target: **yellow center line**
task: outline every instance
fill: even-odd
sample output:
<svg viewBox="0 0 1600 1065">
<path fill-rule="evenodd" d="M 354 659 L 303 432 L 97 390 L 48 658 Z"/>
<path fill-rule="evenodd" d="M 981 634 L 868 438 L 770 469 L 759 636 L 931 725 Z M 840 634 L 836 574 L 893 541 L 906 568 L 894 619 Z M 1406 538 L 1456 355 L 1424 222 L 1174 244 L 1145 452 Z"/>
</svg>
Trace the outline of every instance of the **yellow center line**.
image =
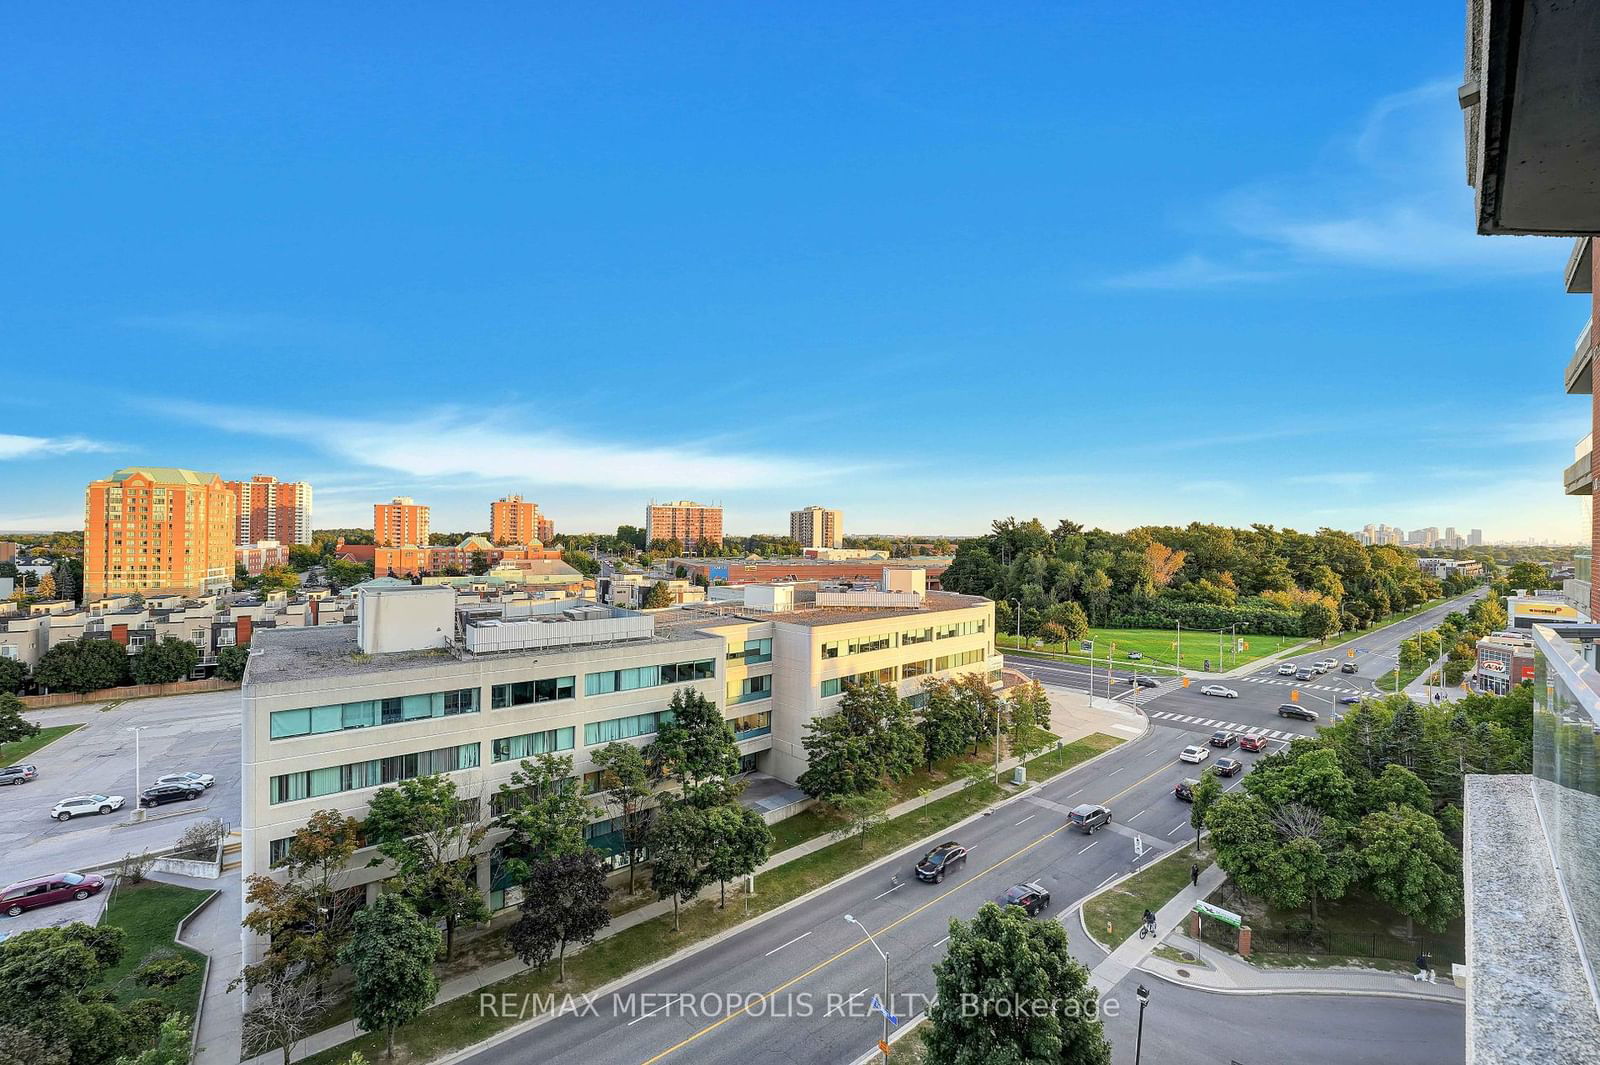
<svg viewBox="0 0 1600 1065">
<path fill-rule="evenodd" d="M 642 1065 L 652 1065 L 694 1042 L 732 1020 L 846 956 L 867 943 L 868 939 L 864 937 L 853 944 L 769 991 L 744 1004 L 741 1008 L 710 1024 L 663 1051 L 646 1060 Z M 875 932 L 874 936 L 881 936 L 916 916 L 977 879 L 1018 857 L 1069 827 L 1064 823 L 982 870 L 977 874 L 945 891 Z M 1174 763 L 1169 762 L 1104 801 L 1103 805 L 1108 805 L 1114 800 L 1158 774 L 1171 768 Z"/>
</svg>

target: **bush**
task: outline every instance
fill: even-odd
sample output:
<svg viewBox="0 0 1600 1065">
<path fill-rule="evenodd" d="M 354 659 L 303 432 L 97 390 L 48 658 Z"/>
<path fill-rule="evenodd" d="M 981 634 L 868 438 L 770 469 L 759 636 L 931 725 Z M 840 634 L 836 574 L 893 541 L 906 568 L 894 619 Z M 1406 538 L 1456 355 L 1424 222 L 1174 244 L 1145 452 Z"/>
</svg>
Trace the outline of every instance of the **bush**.
<svg viewBox="0 0 1600 1065">
<path fill-rule="evenodd" d="M 234 645 L 221 648 L 218 652 L 217 676 L 236 683 L 242 680 L 248 660 L 248 643 L 243 645 Z"/>
<path fill-rule="evenodd" d="M 180 858 L 203 860 L 215 860 L 217 853 L 217 848 L 227 833 L 227 824 L 220 819 L 207 819 L 190 826 L 179 838 L 174 856 Z"/>
<path fill-rule="evenodd" d="M 119 881 L 130 884 L 139 884 L 145 880 L 147 871 L 154 859 L 146 852 L 142 852 L 138 855 L 126 854 L 119 864 L 118 876 Z"/>
<path fill-rule="evenodd" d="M 153 988 L 171 988 L 199 969 L 195 962 L 172 951 L 159 951 L 147 956 L 136 969 L 133 975 L 135 980 L 143 986 Z"/>
</svg>

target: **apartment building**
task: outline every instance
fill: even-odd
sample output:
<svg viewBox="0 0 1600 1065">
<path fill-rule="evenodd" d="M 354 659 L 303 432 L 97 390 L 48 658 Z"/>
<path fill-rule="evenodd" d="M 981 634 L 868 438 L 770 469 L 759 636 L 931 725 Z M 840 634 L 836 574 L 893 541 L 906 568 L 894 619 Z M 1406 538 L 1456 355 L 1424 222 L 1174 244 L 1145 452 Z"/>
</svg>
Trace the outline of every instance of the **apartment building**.
<svg viewBox="0 0 1600 1065">
<path fill-rule="evenodd" d="M 225 483 L 235 500 L 236 527 L 235 544 L 246 545 L 269 541 L 289 545 L 306 545 L 312 542 L 312 488 L 306 482 L 282 482 L 271 476 L 255 475 L 248 481 L 230 481 Z"/>
<path fill-rule="evenodd" d="M 217 474 L 167 467 L 132 467 L 116 471 L 107 479 L 91 482 L 86 489 L 84 549 L 84 600 L 137 591 L 148 596 L 164 592 L 195 595 L 230 586 L 233 578 L 236 523 L 233 494 Z"/>
<path fill-rule="evenodd" d="M 549 544 L 555 535 L 553 520 L 540 513 L 535 515 L 536 539 L 542 544 Z"/>
<path fill-rule="evenodd" d="M 658 504 L 653 501 L 647 506 L 645 525 L 647 544 L 657 541 L 677 540 L 689 550 L 709 545 L 720 545 L 723 540 L 723 513 L 721 507 L 681 500 Z"/>
<path fill-rule="evenodd" d="M 559 561 L 563 555 L 560 548 L 547 549 L 539 545 L 497 545 L 484 536 L 472 535 L 455 545 L 431 545 L 379 546 L 372 549 L 374 575 L 402 577 L 437 575 L 449 572 L 469 573 L 480 557 L 491 567 L 504 564 L 537 561 Z"/>
<path fill-rule="evenodd" d="M 379 547 L 427 546 L 429 540 L 430 508 L 426 505 L 418 505 L 411 497 L 395 497 L 390 502 L 374 504 L 374 544 Z"/>
<path fill-rule="evenodd" d="M 17 556 L 20 545 L 14 542 L 8 541 L 0 541 L 0 562 L 14 562 Z"/>
<path fill-rule="evenodd" d="M 491 503 L 490 540 L 496 545 L 531 545 L 536 541 L 542 544 L 547 538 L 541 535 L 541 517 L 536 503 L 525 501 L 521 495 L 509 495 Z"/>
<path fill-rule="evenodd" d="M 804 548 L 843 548 L 842 512 L 835 509 L 827 509 L 817 505 L 790 512 L 790 537 Z"/>
<path fill-rule="evenodd" d="M 1418 565 L 1421 570 L 1434 578 L 1442 580 L 1448 576 L 1457 575 L 1475 577 L 1483 575 L 1483 564 L 1480 560 L 1437 557 L 1424 557 L 1418 559 Z"/>
<path fill-rule="evenodd" d="M 464 606 L 449 587 L 392 586 L 364 587 L 357 599 L 357 624 L 260 632 L 255 636 L 243 690 L 242 875 L 268 872 L 313 811 L 330 808 L 361 817 L 375 788 L 420 774 L 449 773 L 461 792 L 492 812 L 499 789 L 523 759 L 547 752 L 570 754 L 585 789 L 596 786 L 593 752 L 612 740 L 649 743 L 675 690 L 692 687 L 722 707 L 739 749 L 742 769 L 794 782 L 806 764 L 802 738 L 809 719 L 833 711 L 850 683 L 870 675 L 915 698 L 926 678 L 977 672 L 997 678 L 1001 660 L 993 650 L 993 604 L 985 599 L 934 592 L 778 587 L 746 590 L 745 600 L 648 615 L 580 600 Z M 496 909 L 515 903 L 515 889 L 502 877 L 495 849 L 504 834 L 488 834 L 476 878 Z M 346 875 L 373 896 L 388 872 L 361 852 Z M 593 845 L 615 853 L 612 826 L 599 815 L 588 831 Z M 261 944 L 245 934 L 246 962 L 259 958 Z"/>
<path fill-rule="evenodd" d="M 289 547 L 274 540 L 243 542 L 235 548 L 235 565 L 243 567 L 249 576 L 258 576 L 269 568 L 288 565 Z"/>
</svg>

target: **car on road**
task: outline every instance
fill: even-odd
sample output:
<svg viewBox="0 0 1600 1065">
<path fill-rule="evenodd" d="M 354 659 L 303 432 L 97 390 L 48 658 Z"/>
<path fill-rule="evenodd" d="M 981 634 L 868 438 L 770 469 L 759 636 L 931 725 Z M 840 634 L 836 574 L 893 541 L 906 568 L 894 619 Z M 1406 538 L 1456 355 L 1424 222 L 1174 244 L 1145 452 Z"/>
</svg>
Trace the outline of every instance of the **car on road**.
<svg viewBox="0 0 1600 1065">
<path fill-rule="evenodd" d="M 1279 704 L 1277 711 L 1279 716 L 1287 718 L 1294 718 L 1307 721 L 1318 721 L 1318 714 L 1313 710 L 1291 703 Z"/>
<path fill-rule="evenodd" d="M 1335 668 L 1339 664 L 1337 660 L 1332 658 L 1328 658 L 1320 661 L 1316 664 L 1320 672 L 1325 673 Z"/>
<path fill-rule="evenodd" d="M 1185 746 L 1178 757 L 1183 761 L 1189 763 L 1197 763 L 1207 760 L 1210 755 L 1209 748 L 1196 745 Z"/>
<path fill-rule="evenodd" d="M 119 795 L 91 794 L 71 797 L 61 800 L 52 807 L 50 815 L 54 820 L 65 822 L 73 817 L 94 814 L 106 814 L 121 808 L 125 802 L 125 798 Z"/>
<path fill-rule="evenodd" d="M 1237 759 L 1229 757 L 1220 757 L 1213 764 L 1214 769 L 1221 777 L 1232 777 L 1241 771 L 1244 764 Z"/>
<path fill-rule="evenodd" d="M 1362 701 L 1363 696 L 1359 694 L 1348 694 L 1338 697 L 1337 702 L 1342 705 L 1349 705 L 1358 703 Z"/>
<path fill-rule="evenodd" d="M 1301 681 L 1308 681 L 1314 679 L 1317 674 L 1312 668 L 1303 666 L 1297 669 L 1294 675 L 1295 679 Z"/>
<path fill-rule="evenodd" d="M 1200 695 L 1227 698 L 1239 698 L 1239 691 L 1220 685 L 1212 684 L 1214 685 L 1208 685 L 1200 689 Z"/>
<path fill-rule="evenodd" d="M 197 785 L 159 784 L 145 789 L 140 793 L 139 806 L 149 808 L 175 802 L 193 800 L 203 794 L 204 788 Z"/>
<path fill-rule="evenodd" d="M 21 785 L 29 782 L 37 778 L 38 772 L 37 767 L 32 764 L 22 764 L 0 768 L 0 785 Z"/>
<path fill-rule="evenodd" d="M 1340 672 L 1343 674 L 1356 674 L 1358 671 L 1358 666 L 1352 661 L 1346 661 L 1340 665 Z"/>
<path fill-rule="evenodd" d="M 948 841 L 937 846 L 927 853 L 915 868 L 917 879 L 938 883 L 942 881 L 949 870 L 958 864 L 964 865 L 968 855 L 968 850 L 956 841 Z"/>
<path fill-rule="evenodd" d="M 1321 662 L 1311 664 L 1310 668 L 1313 673 L 1317 675 L 1322 675 L 1327 673 L 1330 667 L 1326 666 Z"/>
<path fill-rule="evenodd" d="M 1154 688 L 1158 687 L 1160 682 L 1154 678 L 1142 675 L 1136 675 L 1133 679 L 1133 683 L 1138 686 L 1144 688 Z"/>
<path fill-rule="evenodd" d="M 1296 666 L 1290 662 L 1278 665 L 1276 673 L 1281 676 L 1293 676 L 1296 672 Z"/>
<path fill-rule="evenodd" d="M 0 890 L 0 913 L 15 918 L 30 909 L 73 900 L 82 900 L 100 892 L 106 886 L 102 877 L 69 872 L 17 882 Z"/>
<path fill-rule="evenodd" d="M 1096 829 L 1110 823 L 1112 819 L 1111 811 L 1107 807 L 1097 804 L 1079 804 L 1068 813 L 1068 820 L 1070 825 L 1092 835 Z"/>
<path fill-rule="evenodd" d="M 1035 916 L 1050 905 L 1050 893 L 1038 883 L 1031 882 L 1015 885 L 1006 891 L 997 901 L 1003 906 L 1017 906 L 1023 909 L 1029 917 Z"/>
<path fill-rule="evenodd" d="M 215 784 L 215 777 L 210 774 L 189 771 L 165 775 L 157 778 L 153 784 L 160 785 L 174 784 L 182 786 L 197 786 L 207 790 Z"/>
<path fill-rule="evenodd" d="M 1209 745 L 1213 747 L 1224 748 L 1228 748 L 1234 745 L 1237 740 L 1237 736 L 1232 732 L 1225 730 L 1217 730 L 1211 736 L 1209 740 Z"/>
<path fill-rule="evenodd" d="M 1194 802 L 1194 789 L 1198 787 L 1201 782 L 1196 778 L 1185 778 L 1174 786 L 1174 794 L 1177 799 L 1188 802 Z"/>
<path fill-rule="evenodd" d="M 1129 651 L 1126 657 L 1131 660 L 1142 660 L 1143 656 L 1141 651 Z"/>
<path fill-rule="evenodd" d="M 1240 749 L 1246 751 L 1259 752 L 1264 750 L 1268 740 L 1267 736 L 1259 734 L 1248 734 L 1242 737 L 1239 742 Z"/>
</svg>

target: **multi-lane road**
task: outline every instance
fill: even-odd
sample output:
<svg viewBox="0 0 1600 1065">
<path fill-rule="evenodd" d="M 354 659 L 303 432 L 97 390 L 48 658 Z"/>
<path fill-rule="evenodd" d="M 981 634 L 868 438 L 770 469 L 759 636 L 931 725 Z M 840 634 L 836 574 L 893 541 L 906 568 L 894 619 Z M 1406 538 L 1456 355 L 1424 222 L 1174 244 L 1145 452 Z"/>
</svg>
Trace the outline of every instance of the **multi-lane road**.
<svg viewBox="0 0 1600 1065">
<path fill-rule="evenodd" d="M 874 1046 L 883 1022 L 869 1007 L 884 983 L 884 961 L 847 914 L 859 920 L 887 954 L 893 1009 L 903 1020 L 923 1011 L 934 989 L 931 967 L 941 956 L 951 918 L 966 918 L 1017 882 L 1038 881 L 1050 891 L 1053 903 L 1042 919 L 1060 919 L 1100 886 L 1183 844 L 1190 835 L 1189 806 L 1175 799 L 1172 786 L 1195 769 L 1176 760 L 1177 751 L 1218 728 L 1269 733 L 1267 754 L 1316 726 L 1277 718 L 1274 708 L 1288 696 L 1269 665 L 1224 683 L 1241 690 L 1238 700 L 1200 697 L 1197 686 L 1158 691 L 1144 705 L 1150 733 L 1085 766 L 1013 798 L 947 835 L 970 848 L 970 860 L 940 884 L 918 882 L 910 870 L 921 849 L 896 855 L 780 913 L 634 980 L 617 995 L 579 1004 L 529 1031 L 465 1056 L 474 1065 L 519 1065 L 534 1054 L 546 1062 L 847 1062 Z M 1374 998 L 1342 999 L 1332 1006 L 1290 998 L 1251 999 L 1248 1006 L 1169 987 L 1166 1017 L 1147 1017 L 1146 1042 L 1169 1048 L 1157 1059 L 1167 1063 L 1392 1060 L 1350 1056 L 1345 1045 L 1367 1031 L 1389 1031 L 1405 1038 L 1408 1062 L 1459 1061 L 1461 1042 L 1444 1036 L 1415 1045 L 1416 1032 L 1460 1031 L 1460 1011 L 1420 1011 L 1416 1003 Z M 1380 653 L 1462 603 L 1455 602 L 1351 644 L 1364 668 L 1355 676 L 1332 674 L 1305 685 L 1305 697 L 1337 697 L 1325 687 L 1370 691 Z M 1065 827 L 1065 812 L 1082 801 L 1103 803 L 1115 812 L 1112 825 L 1089 837 Z M 1315 1037 L 1348 1022 L 1349 1038 L 1342 1042 Z M 1110 1024 L 1122 1060 L 1123 1021 Z M 1227 1035 L 1235 1024 L 1252 1033 L 1247 1040 Z M 516 1014 L 525 1005 L 514 1002 L 491 1007 Z M 1224 1022 L 1220 1028 L 1199 1022 L 1208 1014 Z M 1319 1022 L 1306 1025 L 1299 1017 L 1317 1011 Z M 1230 751 L 1249 764 L 1261 755 Z M 1340 650 L 1303 657 L 1344 657 Z M 1120 984 L 1107 998 L 1126 997 Z"/>
</svg>

